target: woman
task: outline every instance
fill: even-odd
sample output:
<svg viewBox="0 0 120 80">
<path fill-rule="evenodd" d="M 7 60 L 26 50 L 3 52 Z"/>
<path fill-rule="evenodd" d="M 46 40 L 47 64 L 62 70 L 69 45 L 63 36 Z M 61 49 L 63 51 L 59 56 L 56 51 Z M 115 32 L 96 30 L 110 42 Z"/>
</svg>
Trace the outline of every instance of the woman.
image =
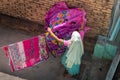
<svg viewBox="0 0 120 80">
<path fill-rule="evenodd" d="M 64 76 L 72 76 L 80 73 L 79 72 L 81 62 L 81 58 L 83 54 L 84 53 L 82 40 L 80 35 L 79 32 L 75 31 L 73 32 L 70 40 L 64 40 L 59 38 L 52 32 L 50 28 L 48 28 L 48 30 L 49 34 L 59 42 L 65 44 L 63 45 L 67 46 L 66 52 L 64 54 L 62 58 L 62 63 L 68 72 L 69 73 Z"/>
</svg>

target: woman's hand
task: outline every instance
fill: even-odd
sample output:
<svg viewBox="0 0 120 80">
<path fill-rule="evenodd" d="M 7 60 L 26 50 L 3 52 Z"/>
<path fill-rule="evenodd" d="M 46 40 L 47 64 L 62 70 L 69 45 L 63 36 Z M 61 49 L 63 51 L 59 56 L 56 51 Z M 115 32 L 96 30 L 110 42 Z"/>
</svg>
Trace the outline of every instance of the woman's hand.
<svg viewBox="0 0 120 80">
<path fill-rule="evenodd" d="M 58 42 L 62 42 L 63 44 L 64 40 L 60 39 L 52 32 L 51 28 L 48 27 L 47 30 L 51 36 L 57 40 Z"/>
<path fill-rule="evenodd" d="M 48 27 L 47 30 L 50 34 L 51 31 L 51 28 Z"/>
<path fill-rule="evenodd" d="M 50 35 L 57 40 L 58 40 L 58 37 L 52 32 L 51 28 L 48 27 L 47 30 Z"/>
</svg>

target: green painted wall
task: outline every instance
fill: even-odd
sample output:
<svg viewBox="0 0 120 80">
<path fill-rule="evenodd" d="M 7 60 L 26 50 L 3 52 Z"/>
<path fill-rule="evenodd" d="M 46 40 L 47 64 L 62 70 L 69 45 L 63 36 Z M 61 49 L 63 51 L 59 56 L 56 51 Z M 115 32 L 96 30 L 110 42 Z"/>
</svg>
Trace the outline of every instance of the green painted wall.
<svg viewBox="0 0 120 80">
<path fill-rule="evenodd" d="M 108 59 L 112 60 L 114 57 L 116 53 L 117 49 L 117 47 L 107 43 L 104 45 L 102 45 L 98 43 L 98 44 L 95 45 L 93 56 L 94 57 L 106 59 Z"/>
</svg>

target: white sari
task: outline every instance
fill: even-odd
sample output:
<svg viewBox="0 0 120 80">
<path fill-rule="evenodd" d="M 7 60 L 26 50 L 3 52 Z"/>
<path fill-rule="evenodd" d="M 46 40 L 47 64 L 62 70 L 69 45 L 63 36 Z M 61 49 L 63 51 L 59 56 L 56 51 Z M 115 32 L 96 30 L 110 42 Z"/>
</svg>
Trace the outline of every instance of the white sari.
<svg viewBox="0 0 120 80">
<path fill-rule="evenodd" d="M 81 64 L 81 58 L 84 52 L 82 40 L 80 34 L 76 31 L 75 30 L 72 34 L 72 36 L 70 40 L 69 49 L 66 55 L 67 59 L 66 60 L 67 67 L 70 68 L 74 65 L 72 64 L 78 65 L 76 64 Z"/>
</svg>

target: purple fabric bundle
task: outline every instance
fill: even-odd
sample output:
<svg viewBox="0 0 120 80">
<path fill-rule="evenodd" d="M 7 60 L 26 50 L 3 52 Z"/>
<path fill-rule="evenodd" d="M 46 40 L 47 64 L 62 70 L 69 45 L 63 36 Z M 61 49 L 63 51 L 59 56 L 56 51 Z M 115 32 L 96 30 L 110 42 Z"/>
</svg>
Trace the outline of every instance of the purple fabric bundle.
<svg viewBox="0 0 120 80">
<path fill-rule="evenodd" d="M 56 4 L 48 11 L 47 15 L 46 13 L 45 22 L 46 25 L 45 26 L 46 30 L 48 26 L 49 27 L 53 29 L 52 30 L 56 35 L 57 36 L 60 38 L 65 39 L 65 40 L 70 39 L 70 37 L 73 31 L 74 31 L 80 28 L 81 27 L 81 23 L 85 22 L 83 23 L 86 24 L 86 19 L 85 17 L 86 13 L 84 9 L 75 8 L 69 9 L 65 3 L 66 2 L 60 2 Z M 63 46 L 63 44 L 60 44 L 56 41 L 49 35 L 47 35 L 46 39 L 48 46 L 50 49 L 50 50 L 54 56 L 60 55 L 60 54 L 65 52 L 65 48 L 67 47 Z M 85 24 L 84 27 L 86 27 Z"/>
</svg>

